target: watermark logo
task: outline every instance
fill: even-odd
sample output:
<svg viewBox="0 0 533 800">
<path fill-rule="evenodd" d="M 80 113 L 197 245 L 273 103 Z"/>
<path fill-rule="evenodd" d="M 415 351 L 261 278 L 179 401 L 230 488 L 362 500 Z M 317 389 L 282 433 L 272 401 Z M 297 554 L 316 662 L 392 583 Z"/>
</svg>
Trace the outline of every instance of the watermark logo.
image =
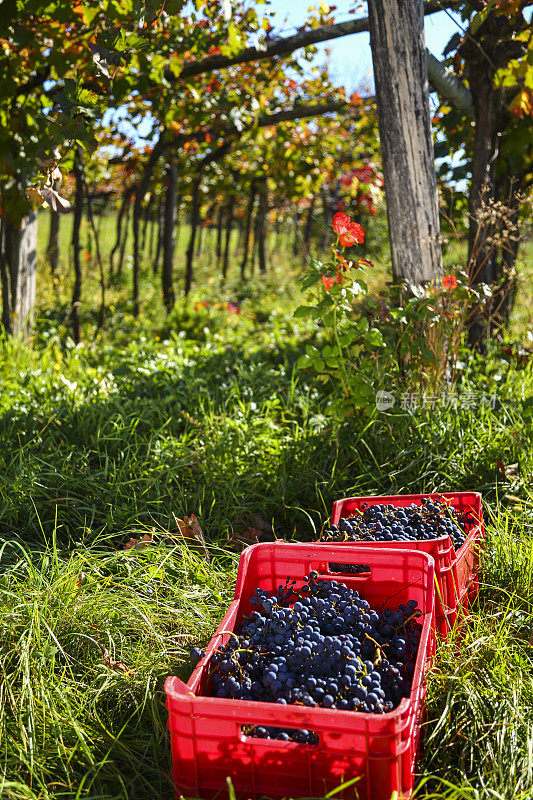
<svg viewBox="0 0 533 800">
<path fill-rule="evenodd" d="M 439 394 L 429 394 L 425 392 L 405 391 L 399 398 L 399 409 L 406 411 L 415 411 L 419 409 L 441 409 L 445 408 L 452 409 L 473 409 L 485 406 L 495 409 L 498 401 L 496 392 L 489 395 L 483 392 L 467 391 L 459 392 L 445 391 Z M 376 407 L 378 411 L 387 411 L 395 405 L 398 398 L 390 392 L 379 390 L 375 396 Z"/>
<path fill-rule="evenodd" d="M 379 411 L 385 411 L 393 407 L 396 401 L 395 396 L 391 393 L 383 390 L 379 390 L 376 394 L 376 406 Z"/>
</svg>

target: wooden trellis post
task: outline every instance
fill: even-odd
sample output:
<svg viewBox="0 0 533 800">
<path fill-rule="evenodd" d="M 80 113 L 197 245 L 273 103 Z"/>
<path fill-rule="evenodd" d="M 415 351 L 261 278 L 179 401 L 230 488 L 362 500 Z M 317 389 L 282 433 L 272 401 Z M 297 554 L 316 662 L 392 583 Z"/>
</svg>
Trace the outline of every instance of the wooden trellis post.
<svg viewBox="0 0 533 800">
<path fill-rule="evenodd" d="M 36 285 L 36 253 L 37 231 L 37 213 L 33 211 L 22 219 L 20 228 L 3 219 L 0 225 L 0 273 L 2 289 L 2 324 L 7 334 L 24 335 L 30 331 L 33 323 Z"/>
<path fill-rule="evenodd" d="M 414 284 L 435 278 L 441 271 L 441 252 L 434 153 L 429 112 L 429 98 L 424 36 L 424 9 L 422 0 L 369 0 L 368 9 L 380 137 L 394 279 L 404 278 Z"/>
</svg>

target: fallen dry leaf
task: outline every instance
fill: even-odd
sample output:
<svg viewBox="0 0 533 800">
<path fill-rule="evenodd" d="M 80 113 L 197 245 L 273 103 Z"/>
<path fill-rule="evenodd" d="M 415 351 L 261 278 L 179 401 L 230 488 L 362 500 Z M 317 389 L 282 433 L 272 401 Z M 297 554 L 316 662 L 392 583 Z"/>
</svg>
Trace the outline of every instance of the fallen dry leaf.
<svg viewBox="0 0 533 800">
<path fill-rule="evenodd" d="M 154 542 L 152 534 L 145 534 L 141 539 L 137 539 L 133 538 L 125 544 L 125 549 L 143 549 L 155 543 Z"/>
<path fill-rule="evenodd" d="M 179 410 L 178 413 L 192 425 L 196 427 L 200 427 L 200 423 L 196 420 L 187 412 L 183 410 Z"/>
<path fill-rule="evenodd" d="M 518 475 L 519 467 L 518 463 L 507 465 L 505 465 L 501 457 L 497 459 L 496 465 L 498 470 L 505 479 L 508 480 L 513 476 Z"/>
<path fill-rule="evenodd" d="M 271 523 L 264 518 L 262 514 L 258 513 L 255 513 L 250 516 L 251 526 L 254 528 L 266 533 L 272 534 L 273 531 Z"/>
<path fill-rule="evenodd" d="M 177 531 L 191 549 L 195 550 L 201 554 L 209 562 L 210 558 L 202 529 L 195 514 L 193 514 L 189 517 L 185 516 L 182 520 L 173 514 L 174 520 L 176 525 Z"/>
<path fill-rule="evenodd" d="M 104 666 L 105 666 L 117 672 L 120 672 L 125 674 L 134 675 L 136 670 L 130 670 L 123 662 L 117 661 L 111 658 L 110 654 L 108 649 L 102 645 L 96 642 L 101 652 Z"/>
<path fill-rule="evenodd" d="M 245 547 L 265 541 L 274 541 L 271 525 L 268 525 L 268 530 L 250 526 L 241 531 L 235 531 L 228 533 L 224 542 L 224 546 L 237 552 Z"/>
</svg>

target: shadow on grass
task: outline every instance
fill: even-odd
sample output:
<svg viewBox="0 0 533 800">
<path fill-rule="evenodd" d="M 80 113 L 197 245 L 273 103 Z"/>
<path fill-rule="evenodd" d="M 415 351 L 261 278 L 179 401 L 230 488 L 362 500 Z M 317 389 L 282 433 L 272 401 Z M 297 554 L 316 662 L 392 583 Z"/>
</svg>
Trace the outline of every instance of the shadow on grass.
<svg viewBox="0 0 533 800">
<path fill-rule="evenodd" d="M 318 393 L 311 377 L 294 380 L 293 365 L 305 345 L 288 344 L 282 352 L 263 347 L 248 356 L 239 351 L 204 353 L 195 361 L 146 368 L 119 360 L 108 364 L 116 384 L 105 397 L 84 397 L 86 387 L 64 392 L 53 408 L 13 408 L 0 416 L 0 435 L 4 444 L 0 459 L 0 530 L 40 539 L 57 525 L 58 538 L 75 545 L 105 533 L 120 542 L 127 531 L 140 525 L 169 527 L 173 512 L 180 516 L 194 512 L 201 518 L 207 537 L 215 540 L 228 532 L 249 513 L 258 511 L 273 521 L 277 535 L 288 538 L 313 538 L 327 517 L 334 499 L 352 494 L 494 489 L 496 461 L 504 448 L 519 448 L 519 442 L 504 427 L 495 434 L 474 415 L 439 415 L 421 420 L 403 414 L 395 419 L 354 415 L 338 427 L 322 414 L 328 395 Z"/>
</svg>

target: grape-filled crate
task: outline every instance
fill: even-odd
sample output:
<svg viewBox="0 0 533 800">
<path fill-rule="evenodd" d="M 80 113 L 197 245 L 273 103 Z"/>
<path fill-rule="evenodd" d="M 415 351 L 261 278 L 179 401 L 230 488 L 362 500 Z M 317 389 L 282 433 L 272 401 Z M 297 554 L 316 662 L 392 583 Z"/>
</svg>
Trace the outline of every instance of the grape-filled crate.
<svg viewBox="0 0 533 800">
<path fill-rule="evenodd" d="M 362 547 L 356 545 L 266 543 L 247 548 L 241 555 L 234 600 L 187 684 L 172 676 L 165 683 L 173 759 L 173 776 L 177 791 L 187 796 L 214 797 L 230 777 L 237 794 L 299 797 L 322 796 L 347 781 L 347 787 L 336 796 L 388 800 L 395 790 L 402 799 L 412 794 L 415 762 L 425 693 L 425 673 L 435 646 L 434 611 L 434 561 L 426 552 Z M 364 570 L 349 570 L 364 563 Z"/>
<path fill-rule="evenodd" d="M 469 603 L 479 590 L 479 554 L 484 535 L 481 495 L 475 492 L 450 492 L 450 493 L 419 495 L 396 495 L 344 498 L 334 503 L 329 527 L 322 532 L 321 541 L 353 542 L 366 548 L 385 547 L 396 549 L 420 550 L 429 553 L 435 560 L 436 585 L 435 614 L 437 631 L 444 636 L 450 632 L 462 610 L 466 612 Z"/>
</svg>

